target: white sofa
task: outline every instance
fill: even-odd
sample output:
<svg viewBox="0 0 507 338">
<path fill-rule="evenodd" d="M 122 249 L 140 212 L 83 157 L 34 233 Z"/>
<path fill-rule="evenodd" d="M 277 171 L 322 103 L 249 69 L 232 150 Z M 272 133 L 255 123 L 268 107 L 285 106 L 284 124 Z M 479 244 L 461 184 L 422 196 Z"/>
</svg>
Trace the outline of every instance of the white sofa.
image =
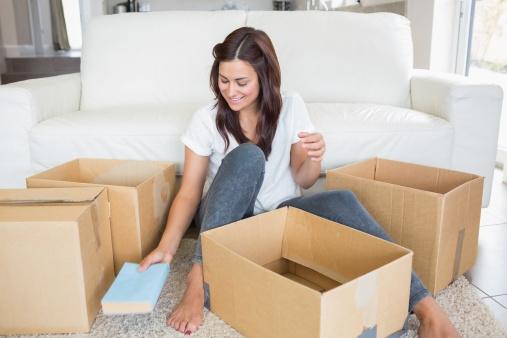
<svg viewBox="0 0 507 338">
<path fill-rule="evenodd" d="M 103 16 L 93 19 L 84 32 L 81 73 L 26 81 L 0 86 L 0 187 L 22 187 L 27 176 L 78 157 L 168 160 L 183 164 L 183 147 L 179 138 L 194 111 L 212 100 L 209 82 L 213 46 L 236 28 L 247 25 L 266 31 L 272 38 L 281 64 L 283 90 L 301 93 L 315 125 L 323 134 L 328 145 L 323 170 L 375 156 L 471 172 L 485 176 L 484 207 L 489 202 L 503 92 L 498 85 L 473 83 L 464 77 L 413 69 L 413 53 L 410 24 L 406 18 L 390 13 L 360 14 L 356 13 L 303 11 L 291 12 L 222 11 L 194 12 L 174 11 Z"/>
</svg>

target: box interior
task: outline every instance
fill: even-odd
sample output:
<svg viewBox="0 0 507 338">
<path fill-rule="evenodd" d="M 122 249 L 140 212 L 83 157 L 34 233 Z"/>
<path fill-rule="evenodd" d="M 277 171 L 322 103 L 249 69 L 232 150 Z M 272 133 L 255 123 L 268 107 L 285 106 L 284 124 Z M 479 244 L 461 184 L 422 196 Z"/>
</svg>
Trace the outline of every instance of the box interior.
<svg viewBox="0 0 507 338">
<path fill-rule="evenodd" d="M 249 260 L 260 266 L 320 292 L 325 292 L 385 265 L 407 254 L 409 250 L 397 245 L 369 235 L 343 225 L 330 221 L 295 208 L 284 208 L 252 217 L 218 228 L 207 231 L 204 235 L 234 254 Z"/>
<path fill-rule="evenodd" d="M 274 261 L 264 265 L 264 267 L 287 278 L 306 286 L 321 293 L 341 285 L 341 283 L 330 278 L 312 269 L 282 257 Z"/>
<path fill-rule="evenodd" d="M 87 159 L 78 159 L 54 168 L 46 172 L 36 175 L 37 178 L 94 184 L 123 186 L 130 187 L 136 187 L 145 181 L 163 170 L 163 167 L 154 163 L 145 161 L 125 160 Z"/>
<path fill-rule="evenodd" d="M 306 267 L 342 284 L 366 274 L 391 262 L 407 254 L 410 251 L 402 247 L 346 226 L 317 216 L 296 208 L 289 208 L 285 227 L 282 251 L 282 257 Z"/>
<path fill-rule="evenodd" d="M 364 178 L 411 188 L 423 190 L 441 194 L 444 194 L 467 182 L 479 177 L 477 175 L 420 165 L 377 158 L 354 164 L 340 170 L 340 172 L 351 175 Z"/>
</svg>

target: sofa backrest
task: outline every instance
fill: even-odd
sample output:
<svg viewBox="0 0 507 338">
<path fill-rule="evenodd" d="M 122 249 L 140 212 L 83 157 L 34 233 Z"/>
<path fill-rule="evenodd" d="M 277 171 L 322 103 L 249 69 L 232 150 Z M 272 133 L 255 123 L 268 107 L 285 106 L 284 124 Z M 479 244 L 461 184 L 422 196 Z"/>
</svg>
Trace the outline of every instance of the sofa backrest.
<svg viewBox="0 0 507 338">
<path fill-rule="evenodd" d="M 81 109 L 92 109 L 113 106 L 191 102 L 205 102 L 213 98 L 209 85 L 209 74 L 213 60 L 212 49 L 215 44 L 222 41 L 232 30 L 245 25 L 264 30 L 272 39 L 281 65 L 283 90 L 299 92 L 306 102 L 363 102 L 389 104 L 404 107 L 409 106 L 409 84 L 413 55 L 409 21 L 402 16 L 388 13 L 363 14 L 346 12 L 298 11 L 285 12 L 267 11 L 170 11 L 166 12 L 138 13 L 102 16 L 93 19 L 84 32 L 81 68 L 82 88 Z"/>
<path fill-rule="evenodd" d="M 100 16 L 91 20 L 84 32 L 81 67 L 82 86 L 81 109 L 84 110 L 114 106 L 152 104 L 165 104 L 173 102 L 205 102 L 213 98 L 209 85 L 209 75 L 213 61 L 212 49 L 215 44 L 220 42 L 233 30 L 246 24 L 246 11 L 169 11 L 167 12 L 134 13 Z"/>
<path fill-rule="evenodd" d="M 410 76 L 413 66 L 413 47 L 409 20 L 404 17 L 390 13 L 374 13 L 370 14 L 334 11 L 327 12 L 317 11 L 266 12 L 248 12 L 247 25 L 263 30 L 270 36 L 276 49 L 282 72 L 282 85 L 286 90 L 299 92 L 306 102 L 363 102 L 393 105 L 403 107 L 409 107 L 409 87 Z"/>
</svg>

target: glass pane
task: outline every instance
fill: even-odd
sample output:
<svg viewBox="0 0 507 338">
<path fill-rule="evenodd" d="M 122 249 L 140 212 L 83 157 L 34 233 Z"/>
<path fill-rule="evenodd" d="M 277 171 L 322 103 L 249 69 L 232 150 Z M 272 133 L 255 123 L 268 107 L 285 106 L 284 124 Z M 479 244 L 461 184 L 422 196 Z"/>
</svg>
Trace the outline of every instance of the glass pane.
<svg viewBox="0 0 507 338">
<path fill-rule="evenodd" d="M 504 95 L 504 99 L 498 144 L 500 149 L 507 149 L 507 101 L 505 97 L 507 93 L 507 0 L 476 0 L 475 7 L 471 52 L 471 59 L 469 71 L 470 77 L 498 84 L 503 87 Z"/>
</svg>

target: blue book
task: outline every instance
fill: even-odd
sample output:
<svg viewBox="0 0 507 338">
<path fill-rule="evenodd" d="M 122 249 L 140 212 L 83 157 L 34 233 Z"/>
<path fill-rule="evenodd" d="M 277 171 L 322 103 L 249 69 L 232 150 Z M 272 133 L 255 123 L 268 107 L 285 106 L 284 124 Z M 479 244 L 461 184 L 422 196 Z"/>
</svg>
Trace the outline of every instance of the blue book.
<svg viewBox="0 0 507 338">
<path fill-rule="evenodd" d="M 144 272 L 138 272 L 139 264 L 131 263 L 126 262 L 123 266 L 115 280 L 101 301 L 104 314 L 119 314 L 148 313 L 153 311 L 170 270 L 170 266 L 165 263 L 153 264 Z"/>
</svg>

